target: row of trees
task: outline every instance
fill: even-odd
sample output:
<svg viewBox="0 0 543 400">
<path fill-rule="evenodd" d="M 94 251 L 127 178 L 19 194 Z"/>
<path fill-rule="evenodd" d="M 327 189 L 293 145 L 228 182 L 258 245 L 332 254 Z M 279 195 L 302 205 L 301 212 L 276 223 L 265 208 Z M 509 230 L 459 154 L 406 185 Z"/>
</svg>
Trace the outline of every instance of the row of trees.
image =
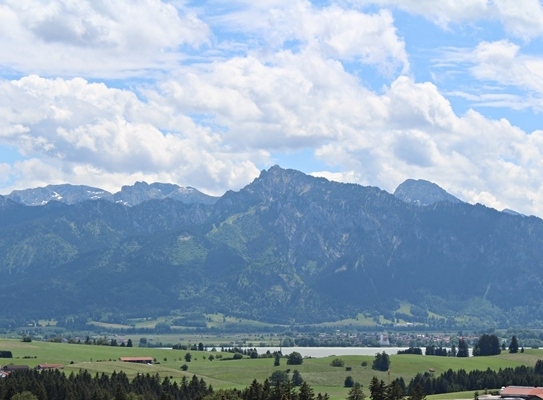
<svg viewBox="0 0 543 400">
<path fill-rule="evenodd" d="M 496 335 L 492 334 L 483 334 L 478 340 L 474 346 L 473 353 L 474 356 L 487 356 L 496 355 L 500 354 L 502 350 L 505 350 L 505 342 L 500 344 L 500 339 Z M 514 334 L 508 348 L 510 353 L 518 353 L 519 349 L 519 345 L 518 340 Z"/>
<path fill-rule="evenodd" d="M 426 394 L 435 394 L 464 391 L 479 390 L 483 388 L 494 388 L 504 386 L 543 386 L 543 362 L 539 360 L 534 367 L 521 366 L 514 368 L 507 368 L 496 371 L 489 369 L 483 371 L 477 370 L 467 372 L 462 369 L 457 371 L 449 370 L 436 377 L 431 373 L 427 372 L 423 374 L 419 373 L 411 380 L 408 386 L 408 391 L 417 386 L 421 386 Z"/>
<path fill-rule="evenodd" d="M 505 350 L 505 342 L 500 344 L 500 340 L 495 334 L 483 334 L 476 342 L 473 348 L 473 356 L 488 356 L 500 354 L 502 350 Z M 467 342 L 463 339 L 459 339 L 459 344 L 458 351 L 453 344 L 450 350 L 443 347 L 438 347 L 434 345 L 426 346 L 425 355 L 429 355 L 455 357 L 469 357 L 469 348 Z M 516 336 L 513 336 L 510 343 L 509 348 L 509 353 L 517 353 L 519 350 L 519 345 Z M 400 354 L 422 354 L 422 350 L 417 347 L 411 347 L 405 350 L 401 350 L 396 353 Z"/>
<path fill-rule="evenodd" d="M 450 350 L 446 348 L 433 345 L 426 346 L 424 355 L 428 356 L 433 356 L 456 357 L 469 357 L 469 349 L 468 345 L 466 341 L 460 338 L 459 343 L 458 351 L 455 345 L 453 344 Z M 397 354 L 411 354 L 422 355 L 422 349 L 418 347 L 410 347 L 409 349 L 403 350 L 398 351 Z"/>
<path fill-rule="evenodd" d="M 138 400 L 184 400 L 201 399 L 213 393 L 213 388 L 195 376 L 190 380 L 184 377 L 180 384 L 170 381 L 168 377 L 162 379 L 157 375 L 139 375 L 130 381 L 124 372 L 120 372 L 109 375 L 97 373 L 93 378 L 88 371 L 81 371 L 76 374 L 72 373 L 68 376 L 57 370 L 44 371 L 28 370 L 14 372 L 0 380 L 0 400 L 10 400 L 14 398 L 24 398 L 29 400 L 46 399 L 89 400 L 125 400 L 129 399 Z"/>
<path fill-rule="evenodd" d="M 300 374 L 293 374 L 293 379 L 284 381 L 278 380 L 273 383 L 268 379 L 261 383 L 254 380 L 250 386 L 242 390 L 234 389 L 215 391 L 202 380 L 195 376 L 190 380 L 184 376 L 180 384 L 173 382 L 168 378 L 160 379 L 158 374 L 154 375 L 139 375 L 130 382 L 124 372 L 114 373 L 110 376 L 103 374 L 97 374 L 93 377 L 86 371 L 81 371 L 77 374 L 72 373 L 68 376 L 57 370 L 40 372 L 33 370 L 15 372 L 0 380 L 0 400 L 29 400 L 52 399 L 81 400 L 221 400 L 281 400 L 287 398 L 291 400 L 326 400 L 330 397 L 326 394 L 315 394 L 312 388 L 302 380 Z"/>
</svg>

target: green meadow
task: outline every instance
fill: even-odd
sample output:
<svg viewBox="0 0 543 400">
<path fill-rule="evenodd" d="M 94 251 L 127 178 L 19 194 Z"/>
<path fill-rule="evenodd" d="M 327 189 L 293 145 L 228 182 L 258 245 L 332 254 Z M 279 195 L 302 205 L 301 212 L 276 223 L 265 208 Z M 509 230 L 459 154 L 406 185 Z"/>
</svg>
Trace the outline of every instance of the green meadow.
<svg viewBox="0 0 543 400">
<path fill-rule="evenodd" d="M 489 368 L 494 369 L 523 365 L 534 366 L 538 359 L 543 359 L 543 350 L 529 349 L 523 353 L 513 354 L 505 353 L 499 356 L 462 358 L 390 354 L 391 362 L 390 373 L 374 371 L 371 367 L 374 356 L 341 356 L 345 367 L 333 367 L 329 364 L 336 357 L 316 358 L 306 358 L 302 365 L 286 365 L 286 359 L 282 359 L 279 367 L 273 367 L 273 358 L 244 359 L 219 361 L 215 356 L 231 357 L 232 353 L 190 351 L 193 359 L 187 364 L 184 357 L 188 351 L 152 348 L 99 346 L 93 345 L 57 343 L 35 341 L 28 343 L 13 339 L 0 339 L 0 350 L 10 350 L 14 354 L 12 359 L 0 358 L 0 364 L 25 364 L 32 367 L 44 363 L 63 363 L 65 373 L 85 369 L 92 373 L 109 373 L 122 370 L 130 377 L 143 373 L 159 374 L 177 379 L 187 376 L 197 375 L 216 388 L 241 388 L 250 384 L 253 379 L 262 381 L 267 378 L 276 370 L 297 370 L 316 392 L 328 393 L 332 399 L 344 399 L 349 391 L 342 386 L 345 378 L 349 375 L 362 384 L 367 394 L 370 381 L 374 375 L 386 382 L 400 376 L 408 383 L 415 374 L 433 369 L 435 374 L 439 374 L 449 369 L 482 370 Z M 125 356 L 149 356 L 155 358 L 157 363 L 150 365 L 119 362 L 118 358 Z M 474 393 L 458 393 L 435 396 L 436 399 L 472 398 Z M 288 354 L 297 348 L 283 348 L 284 354 Z M 183 372 L 181 366 L 186 363 L 188 370 Z M 208 361 L 212 353 L 216 360 Z M 362 361 L 369 363 L 366 367 L 361 366 Z M 346 366 L 351 367 L 351 371 L 346 371 Z M 138 340 L 133 338 L 135 345 Z"/>
</svg>

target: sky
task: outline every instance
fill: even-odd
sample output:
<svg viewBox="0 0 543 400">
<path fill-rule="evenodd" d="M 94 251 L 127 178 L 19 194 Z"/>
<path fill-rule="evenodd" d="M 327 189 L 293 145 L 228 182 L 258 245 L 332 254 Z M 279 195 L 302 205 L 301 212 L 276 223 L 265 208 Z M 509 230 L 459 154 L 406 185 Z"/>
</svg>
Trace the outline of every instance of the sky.
<svg viewBox="0 0 543 400">
<path fill-rule="evenodd" d="M 137 181 L 178 183 L 215 195 L 241 188 L 275 164 L 332 180 L 374 186 L 391 192 L 406 179 L 428 179 L 464 201 L 543 217 L 543 3 L 539 0 L 217 0 L 213 1 L 153 0 L 0 0 L 0 194 L 9 194 L 12 190 L 64 183 L 91 185 L 114 192 Z"/>
</svg>

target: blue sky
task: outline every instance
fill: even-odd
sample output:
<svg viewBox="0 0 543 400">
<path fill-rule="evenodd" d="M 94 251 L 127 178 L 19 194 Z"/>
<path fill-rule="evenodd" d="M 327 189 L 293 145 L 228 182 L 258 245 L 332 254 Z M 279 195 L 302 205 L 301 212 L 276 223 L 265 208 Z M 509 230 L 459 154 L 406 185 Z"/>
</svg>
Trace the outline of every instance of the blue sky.
<svg viewBox="0 0 543 400">
<path fill-rule="evenodd" d="M 200 1 L 120 0 L 116 1 L 0 0 L 0 193 L 7 194 L 13 190 L 61 183 L 84 184 L 112 191 L 136 181 L 161 181 L 196 187 L 212 195 L 240 189 L 273 164 L 334 180 L 376 186 L 391 192 L 407 178 L 431 180 L 464 201 L 543 216 L 543 3 L 538 0 L 356 0 L 322 1 L 270 0 Z"/>
</svg>

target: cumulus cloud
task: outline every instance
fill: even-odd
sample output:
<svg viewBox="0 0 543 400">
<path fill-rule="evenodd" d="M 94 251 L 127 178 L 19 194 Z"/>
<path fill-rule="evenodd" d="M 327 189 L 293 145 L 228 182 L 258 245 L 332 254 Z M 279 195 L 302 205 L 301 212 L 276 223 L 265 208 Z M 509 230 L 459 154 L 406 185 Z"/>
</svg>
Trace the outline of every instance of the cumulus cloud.
<svg viewBox="0 0 543 400">
<path fill-rule="evenodd" d="M 96 77 L 119 77 L 139 75 L 149 70 L 170 68 L 183 58 L 183 54 L 178 51 L 181 45 L 196 47 L 209 43 L 210 29 L 194 12 L 157 0 L 118 1 L 112 2 L 105 1 L 31 0 L 8 0 L 0 3 L 0 66 L 18 71 L 48 75 L 62 74 L 71 76 L 79 74 Z"/>
<path fill-rule="evenodd" d="M 306 0 L 287 1 L 275 0 L 260 2 L 240 1 L 228 2 L 229 11 L 217 17 L 208 17 L 209 20 L 229 31 L 247 33 L 254 39 L 247 41 L 248 50 L 267 50 L 276 51 L 288 46 L 303 50 L 309 48 L 330 58 L 345 61 L 353 61 L 377 66 L 385 73 L 391 73 L 398 68 L 404 72 L 408 71 L 409 63 L 404 42 L 397 34 L 392 15 L 388 10 L 381 10 L 375 13 L 367 13 L 334 5 L 319 7 Z M 213 14 L 214 5 L 206 12 Z"/>
<path fill-rule="evenodd" d="M 382 10 L 375 14 L 368 14 L 352 10 L 346 10 L 336 6 L 332 6 L 321 9 L 316 8 L 306 1 L 301 1 L 288 8 L 271 11 L 270 16 L 271 37 L 282 44 L 287 40 L 299 40 L 323 54 L 335 59 L 342 60 L 354 59 L 364 63 L 384 66 L 389 69 L 400 64 L 406 72 L 409 64 L 403 41 L 397 36 L 392 15 L 388 10 Z"/>
<path fill-rule="evenodd" d="M 36 76 L 30 76 L 14 81 L 0 81 L 0 92 L 4 95 L 0 101 L 0 139 L 5 143 L 18 147 L 23 154 L 31 157 L 37 153 L 44 158 L 22 162 L 14 166 L 15 173 L 33 176 L 44 182 L 49 178 L 81 181 L 77 174 L 104 176 L 122 176 L 125 183 L 135 177 L 151 179 L 161 177 L 169 181 L 183 182 L 215 193 L 223 190 L 225 184 L 240 187 L 257 174 L 256 166 L 246 158 L 246 154 L 230 152 L 219 136 L 208 129 L 197 125 L 188 117 L 167 107 L 142 101 L 132 91 L 109 88 L 103 84 L 89 83 L 83 79 L 47 79 Z M 52 174 L 61 163 L 62 174 Z M 42 167 L 45 162 L 50 168 Z M 39 168 L 33 168 L 39 162 Z"/>
</svg>

